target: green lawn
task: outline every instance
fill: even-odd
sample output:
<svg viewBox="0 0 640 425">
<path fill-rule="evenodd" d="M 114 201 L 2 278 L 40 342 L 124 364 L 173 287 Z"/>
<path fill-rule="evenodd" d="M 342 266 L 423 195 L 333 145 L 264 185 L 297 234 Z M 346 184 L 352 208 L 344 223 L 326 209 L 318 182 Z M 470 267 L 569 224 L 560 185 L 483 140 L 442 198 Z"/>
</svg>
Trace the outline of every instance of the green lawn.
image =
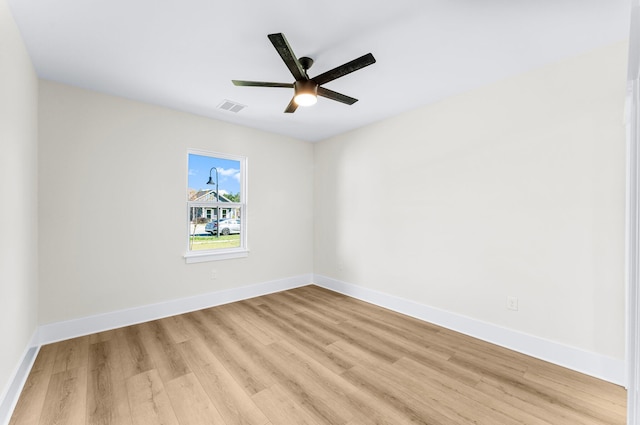
<svg viewBox="0 0 640 425">
<path fill-rule="evenodd" d="M 190 240 L 191 246 L 191 250 L 195 251 L 198 250 L 221 249 L 230 248 L 235 248 L 240 247 L 240 234 L 233 234 L 225 236 L 221 235 L 219 238 L 215 236 L 191 236 Z"/>
</svg>

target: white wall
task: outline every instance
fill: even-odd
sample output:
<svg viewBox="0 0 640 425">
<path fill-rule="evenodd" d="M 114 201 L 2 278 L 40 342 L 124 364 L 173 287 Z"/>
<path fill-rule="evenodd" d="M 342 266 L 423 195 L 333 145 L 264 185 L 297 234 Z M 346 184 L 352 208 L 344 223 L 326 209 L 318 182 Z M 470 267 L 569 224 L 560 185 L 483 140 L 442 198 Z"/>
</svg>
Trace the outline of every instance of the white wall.
<svg viewBox="0 0 640 425">
<path fill-rule="evenodd" d="M 312 270 L 313 212 L 312 208 L 313 148 L 311 144 L 226 123 L 41 80 L 40 87 L 40 297 L 39 322 L 44 324 L 140 306 L 308 273 Z M 186 265 L 183 256 L 186 245 L 186 153 L 189 148 L 248 156 L 248 242 L 250 253 L 248 258 Z M 217 279 L 211 280 L 212 269 L 217 270 Z"/>
<path fill-rule="evenodd" d="M 627 49 L 622 43 L 548 66 L 315 144 L 315 273 L 535 336 L 618 359 L 624 359 L 624 238 L 625 140 L 623 117 Z M 506 310 L 507 295 L 519 297 L 519 312 Z"/>
<path fill-rule="evenodd" d="M 27 52 L 6 1 L 0 0 L 0 342 L 0 403 L 13 378 L 37 324 L 37 268 L 38 263 L 37 194 L 37 95 L 38 81 Z"/>
</svg>

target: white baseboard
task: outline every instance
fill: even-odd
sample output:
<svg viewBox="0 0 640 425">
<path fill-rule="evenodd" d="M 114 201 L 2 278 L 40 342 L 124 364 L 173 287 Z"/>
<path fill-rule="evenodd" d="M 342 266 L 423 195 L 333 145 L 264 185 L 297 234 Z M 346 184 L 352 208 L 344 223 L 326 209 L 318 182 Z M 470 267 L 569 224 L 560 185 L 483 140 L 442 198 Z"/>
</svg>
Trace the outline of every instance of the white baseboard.
<svg viewBox="0 0 640 425">
<path fill-rule="evenodd" d="M 37 336 L 37 329 L 33 335 L 19 362 L 6 387 L 0 396 L 0 425 L 8 425 L 13 411 L 17 403 L 19 396 L 22 391 L 39 350 L 39 347 L 36 342 Z"/>
<path fill-rule="evenodd" d="M 313 276 L 311 273 L 288 278 L 270 281 L 206 294 L 128 309 L 43 325 L 39 326 L 37 344 L 41 345 L 90 334 L 189 312 L 251 298 L 311 284 Z"/>
<path fill-rule="evenodd" d="M 626 385 L 625 361 L 623 361 L 541 338 L 485 322 L 480 321 L 461 315 L 438 309 L 409 300 L 334 279 L 320 275 L 314 275 L 314 283 L 318 286 L 382 307 L 438 325 L 518 352 L 623 386 Z"/>
</svg>

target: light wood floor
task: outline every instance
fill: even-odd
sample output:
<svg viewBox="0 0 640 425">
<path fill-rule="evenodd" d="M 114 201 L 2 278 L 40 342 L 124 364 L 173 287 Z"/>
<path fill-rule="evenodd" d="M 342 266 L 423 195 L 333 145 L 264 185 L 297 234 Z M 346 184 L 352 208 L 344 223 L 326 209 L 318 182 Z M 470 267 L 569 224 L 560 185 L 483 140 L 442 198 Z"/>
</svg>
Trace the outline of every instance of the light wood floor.
<svg viewBox="0 0 640 425">
<path fill-rule="evenodd" d="M 623 388 L 534 359 L 313 286 L 309 286 L 262 297 L 53 344 L 42 347 L 11 420 L 10 425 L 51 424 L 203 425 L 212 424 L 286 425 L 311 424 L 431 424 L 625 424 L 626 394 Z"/>
</svg>

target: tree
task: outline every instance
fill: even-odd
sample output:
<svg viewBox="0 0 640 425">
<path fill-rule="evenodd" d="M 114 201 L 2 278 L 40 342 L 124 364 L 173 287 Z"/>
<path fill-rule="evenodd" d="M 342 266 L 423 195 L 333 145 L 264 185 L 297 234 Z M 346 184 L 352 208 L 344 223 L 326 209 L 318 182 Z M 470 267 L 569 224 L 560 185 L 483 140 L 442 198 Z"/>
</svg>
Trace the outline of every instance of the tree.
<svg viewBox="0 0 640 425">
<path fill-rule="evenodd" d="M 230 202 L 234 202 L 239 203 L 240 201 L 240 194 L 239 192 L 235 194 L 231 193 L 224 194 L 224 197 L 230 201 Z"/>
</svg>

